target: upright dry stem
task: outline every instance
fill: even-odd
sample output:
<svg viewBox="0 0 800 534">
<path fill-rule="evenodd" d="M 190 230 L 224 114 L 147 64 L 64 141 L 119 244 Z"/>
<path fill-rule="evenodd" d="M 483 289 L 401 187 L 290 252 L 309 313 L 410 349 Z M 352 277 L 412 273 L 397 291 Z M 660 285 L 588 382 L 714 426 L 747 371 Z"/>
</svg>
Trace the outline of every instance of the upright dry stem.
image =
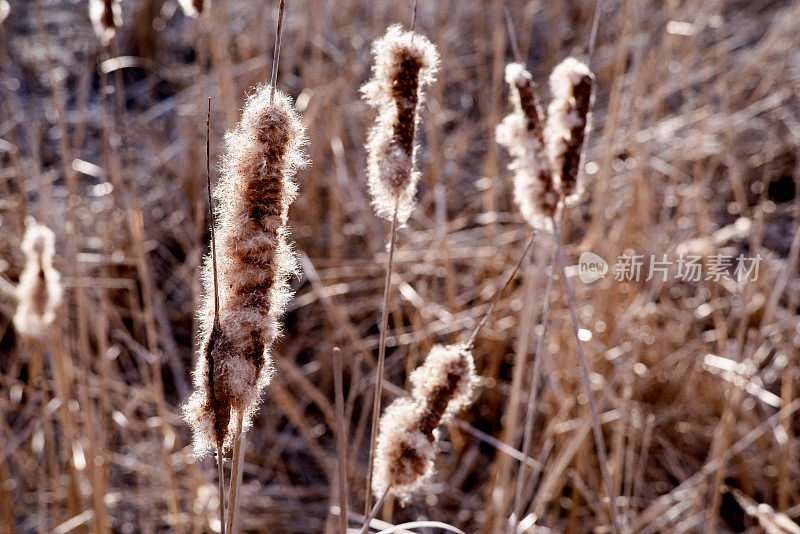
<svg viewBox="0 0 800 534">
<path fill-rule="evenodd" d="M 347 445 L 346 434 L 347 430 L 345 422 L 344 407 L 342 365 L 342 358 L 341 351 L 337 346 L 333 351 L 333 360 L 335 391 L 335 405 L 337 425 L 337 447 L 339 494 L 339 524 L 341 534 L 347 534 L 348 499 L 347 480 Z"/>
<path fill-rule="evenodd" d="M 541 378 L 541 373 L 548 322 L 552 284 L 555 272 L 556 253 L 552 252 L 551 266 L 546 285 L 541 322 L 542 331 L 538 338 L 535 352 L 529 396 L 526 408 L 526 415 L 524 428 L 522 453 L 525 458 L 529 457 L 533 439 L 532 432 L 533 423 L 537 408 L 539 382 Z M 526 464 L 522 463 L 519 468 L 514 503 L 514 517 L 518 523 L 520 519 L 522 494 L 526 471 Z"/>
<path fill-rule="evenodd" d="M 227 521 L 225 529 L 228 533 L 233 533 L 236 522 L 236 509 L 239 481 L 239 473 L 241 469 L 241 462 L 240 453 L 242 438 L 243 415 L 240 411 L 237 415 L 236 428 L 234 436 L 233 459 L 233 463 L 230 477 Z"/>
<path fill-rule="evenodd" d="M 579 337 L 579 325 L 574 302 L 574 294 L 567 278 L 564 251 L 559 227 L 554 217 L 550 219 L 553 225 L 553 234 L 564 287 L 576 342 L 577 351 L 582 373 L 582 380 L 591 414 L 593 431 L 598 455 L 598 459 L 603 480 L 609 499 L 609 504 L 612 532 L 619 533 L 620 529 L 617 512 L 615 494 L 607 466 L 607 455 L 597 407 L 592 389 L 589 367 L 583 349 L 582 343 Z M 563 210 L 561 214 L 563 220 Z"/>
<path fill-rule="evenodd" d="M 371 429 L 371 437 L 365 501 L 365 515 L 370 509 L 374 458 L 380 414 L 382 388 L 384 373 L 385 353 L 388 330 L 388 305 L 390 290 L 394 251 L 396 238 L 398 202 L 396 198 L 393 218 L 391 223 L 389 249 L 386 264 L 386 270 L 382 308 L 379 347 L 379 353 L 376 372 L 376 380 Z"/>
</svg>

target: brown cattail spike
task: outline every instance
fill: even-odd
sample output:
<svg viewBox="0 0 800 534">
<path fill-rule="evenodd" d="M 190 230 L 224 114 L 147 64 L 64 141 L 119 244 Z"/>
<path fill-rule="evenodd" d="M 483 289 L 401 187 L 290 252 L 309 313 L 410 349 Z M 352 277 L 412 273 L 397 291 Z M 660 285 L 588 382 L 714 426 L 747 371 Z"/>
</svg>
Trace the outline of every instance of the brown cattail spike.
<svg viewBox="0 0 800 534">
<path fill-rule="evenodd" d="M 416 489 L 432 472 L 435 453 L 435 443 L 438 437 L 437 428 L 444 419 L 470 403 L 475 380 L 475 372 L 472 354 L 466 345 L 438 346 L 432 348 L 424 363 L 411 374 L 412 390 L 412 399 L 399 399 L 387 408 L 381 419 L 374 465 L 373 492 L 378 498 L 387 490 L 404 497 Z"/>
<path fill-rule="evenodd" d="M 219 332 L 213 328 L 214 292 L 212 260 L 207 257 L 204 272 L 205 295 L 201 314 L 203 342 L 194 372 L 195 390 L 184 409 L 186 418 L 195 431 L 195 443 L 198 453 L 229 441 L 235 420 L 231 412 L 244 417 L 246 426 L 260 399 L 261 390 L 270 382 L 272 370 L 270 347 L 280 331 L 280 318 L 291 295 L 288 285 L 288 278 L 296 272 L 296 257 L 289 244 L 287 221 L 289 206 L 298 193 L 294 177 L 296 170 L 306 164 L 304 153 L 305 129 L 289 98 L 276 91 L 274 104 L 270 105 L 270 86 L 263 86 L 247 99 L 240 124 L 226 136 L 226 152 L 220 182 L 213 193 L 219 205 L 216 220 L 217 266 L 219 302 Z"/>
<path fill-rule="evenodd" d="M 388 406 L 381 418 L 376 449 L 372 491 L 379 498 L 390 488 L 393 493 L 405 497 L 419 487 L 433 472 L 433 463 L 436 452 L 433 438 L 419 429 L 420 410 L 416 402 L 410 399 L 398 399 Z"/>
<path fill-rule="evenodd" d="M 204 6 L 204 0 L 178 0 L 181 7 L 185 15 L 191 17 L 196 17 L 202 14 Z"/>
<path fill-rule="evenodd" d="M 18 307 L 14 317 L 14 324 L 17 331 L 24 336 L 39 338 L 45 335 L 48 326 L 54 321 L 57 309 L 61 301 L 62 292 L 59 273 L 53 267 L 54 244 L 55 238 L 54 233 L 44 225 L 38 224 L 29 217 L 21 247 L 27 259 L 17 289 Z"/>
<path fill-rule="evenodd" d="M 588 67 L 577 59 L 568 57 L 551 72 L 550 83 L 552 98 L 548 113 L 548 118 L 545 134 L 557 184 L 564 199 L 570 201 L 581 195 L 581 185 L 577 181 L 588 118 L 594 78 Z"/>
<path fill-rule="evenodd" d="M 121 9 L 119 0 L 90 0 L 89 9 L 90 18 L 96 34 L 103 44 L 108 44 L 113 37 L 117 28 L 121 26 Z"/>
<path fill-rule="evenodd" d="M 424 363 L 412 373 L 410 379 L 413 386 L 412 395 L 422 408 L 423 416 L 420 422 L 420 430 L 430 435 L 434 428 L 438 427 L 443 418 L 456 412 L 469 404 L 474 382 L 475 369 L 472 356 L 466 345 L 455 345 L 445 346 L 437 345 L 432 348 Z"/>
<path fill-rule="evenodd" d="M 524 217 L 533 227 L 546 227 L 549 219 L 556 211 L 558 199 L 553 177 L 553 169 L 545 146 L 541 116 L 536 93 L 536 88 L 531 75 L 521 63 L 511 63 L 506 68 L 506 80 L 510 87 L 510 94 L 514 110 L 498 125 L 496 135 L 498 142 L 507 148 L 512 158 L 509 168 L 514 174 L 514 195 Z"/>
<path fill-rule="evenodd" d="M 416 150 L 415 136 L 418 119 L 418 111 L 422 100 L 424 87 L 433 81 L 438 65 L 439 58 L 435 46 L 423 35 L 404 31 L 397 24 L 389 28 L 384 36 L 373 43 L 373 52 L 375 59 L 372 79 L 361 89 L 367 102 L 378 109 L 378 117 L 368 136 L 368 184 L 376 211 L 380 217 L 391 220 L 397 206 L 397 218 L 400 225 L 405 222 L 413 208 L 413 199 L 419 174 L 415 168 Z"/>
</svg>

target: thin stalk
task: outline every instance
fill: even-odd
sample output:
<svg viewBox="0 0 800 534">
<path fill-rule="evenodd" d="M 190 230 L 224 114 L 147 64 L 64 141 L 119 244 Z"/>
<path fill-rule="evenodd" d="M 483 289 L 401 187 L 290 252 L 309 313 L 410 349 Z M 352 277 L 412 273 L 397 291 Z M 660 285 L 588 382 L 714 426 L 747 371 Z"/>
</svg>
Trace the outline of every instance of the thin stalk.
<svg viewBox="0 0 800 534">
<path fill-rule="evenodd" d="M 271 78 L 270 99 L 270 105 L 274 104 L 274 99 L 276 88 L 280 51 L 282 31 L 283 29 L 283 18 L 285 10 L 285 0 L 280 1 L 275 44 L 273 54 Z"/>
<path fill-rule="evenodd" d="M 214 284 L 214 300 L 215 304 L 214 311 L 214 328 L 219 329 L 219 301 L 216 252 L 215 241 L 215 218 L 211 190 L 210 165 L 210 125 L 211 103 L 211 96 L 208 100 L 206 151 L 207 191 L 211 229 L 212 264 Z"/>
<path fill-rule="evenodd" d="M 532 233 L 517 263 L 507 279 L 501 290 L 497 292 L 489 308 L 479 324 L 474 329 L 467 342 L 468 347 L 472 347 L 477 336 L 481 329 L 484 327 L 500 299 L 515 277 L 534 242 L 535 233 Z"/>
<path fill-rule="evenodd" d="M 369 527 L 372 520 L 376 515 L 381 506 L 384 502 L 391 488 L 389 487 L 371 509 L 365 518 L 363 526 L 361 530 L 361 534 L 367 534 L 369 531 Z"/>
<path fill-rule="evenodd" d="M 339 490 L 339 525 L 341 534 L 347 534 L 348 499 L 347 480 L 347 447 L 346 434 L 347 430 L 345 422 L 344 409 L 342 358 L 341 351 L 337 346 L 333 350 L 334 385 L 335 389 L 335 406 L 337 425 L 337 446 Z"/>
<path fill-rule="evenodd" d="M 218 473 L 219 508 L 219 515 L 221 534 L 225 534 L 226 531 L 225 526 L 225 499 L 224 486 L 223 451 L 223 447 L 221 443 L 217 443 L 217 452 L 216 456 Z"/>
<path fill-rule="evenodd" d="M 396 197 L 390 232 L 389 252 L 387 257 L 380 332 L 379 351 L 376 373 L 375 393 L 373 403 L 373 413 L 371 429 L 371 437 L 365 501 L 365 515 L 369 513 L 371 502 L 371 488 L 373 472 L 373 466 L 381 404 L 381 397 L 384 374 L 384 368 L 387 336 L 388 332 L 388 305 L 393 265 L 393 260 L 397 229 L 397 214 L 399 201 Z"/>
<path fill-rule="evenodd" d="M 538 339 L 534 357 L 534 363 L 528 401 L 526 408 L 526 415 L 524 428 L 522 453 L 525 458 L 529 457 L 532 444 L 532 437 L 533 423 L 537 408 L 539 383 L 541 378 L 541 372 L 548 322 L 552 284 L 555 272 L 556 255 L 554 250 L 551 257 L 551 266 L 545 290 L 544 301 L 541 321 L 542 331 Z M 514 515 L 516 522 L 520 521 L 521 508 L 520 509 L 526 469 L 524 462 L 518 471 L 515 497 L 514 502 Z"/>
<path fill-rule="evenodd" d="M 579 328 L 577 315 L 575 310 L 574 295 L 566 274 L 565 256 L 563 248 L 563 244 L 559 226 L 554 217 L 551 217 L 554 239 L 564 287 L 576 342 L 578 356 L 581 368 L 582 380 L 591 414 L 593 430 L 603 482 L 609 497 L 609 506 L 611 518 L 611 531 L 618 534 L 621 530 L 618 520 L 615 495 L 607 465 L 607 455 L 597 407 L 593 394 L 588 364 L 579 335 Z M 563 221 L 563 209 L 561 215 Z"/>
<path fill-rule="evenodd" d="M 417 16 L 418 0 L 414 0 L 410 30 L 412 32 L 414 32 L 416 23 Z"/>
<path fill-rule="evenodd" d="M 235 527 L 237 498 L 239 481 L 239 472 L 241 468 L 240 453 L 242 438 L 242 433 L 243 415 L 241 412 L 237 414 L 237 420 L 234 438 L 233 461 L 230 478 L 228 504 L 228 512 L 226 528 L 227 533 L 233 533 Z"/>
<path fill-rule="evenodd" d="M 208 100 L 206 139 L 206 156 L 207 188 L 211 233 L 212 264 L 214 288 L 214 314 L 213 329 L 219 331 L 219 301 L 215 239 L 215 218 L 211 193 L 210 162 L 210 126 L 211 104 L 211 96 Z M 223 458 L 223 443 L 217 443 L 217 452 L 216 456 L 218 472 L 219 502 L 219 510 L 221 534 L 225 534 L 225 507 Z M 213 369 L 209 369 L 209 373 L 213 373 Z"/>
</svg>

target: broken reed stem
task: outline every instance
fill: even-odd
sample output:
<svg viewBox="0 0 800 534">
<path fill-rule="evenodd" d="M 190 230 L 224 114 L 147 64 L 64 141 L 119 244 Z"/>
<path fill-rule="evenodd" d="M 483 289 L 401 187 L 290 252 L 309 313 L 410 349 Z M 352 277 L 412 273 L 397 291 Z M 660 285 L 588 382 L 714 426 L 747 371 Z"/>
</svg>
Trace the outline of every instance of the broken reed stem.
<svg viewBox="0 0 800 534">
<path fill-rule="evenodd" d="M 378 431 L 378 426 L 380 415 L 382 387 L 383 382 L 388 323 L 388 306 L 393 266 L 393 260 L 397 229 L 397 216 L 399 201 L 396 195 L 393 216 L 390 231 L 389 249 L 387 258 L 380 330 L 379 353 L 376 371 L 375 395 L 373 401 L 373 412 L 369 453 L 365 503 L 365 516 L 370 510 L 374 457 Z"/>
<path fill-rule="evenodd" d="M 521 267 L 534 241 L 535 232 L 531 234 L 531 235 L 517 263 L 502 287 L 495 296 L 489 308 L 479 324 L 475 327 L 466 344 L 470 348 L 474 347 L 474 342 L 481 329 L 484 327 L 500 299 L 515 278 L 517 273 Z"/>
<path fill-rule="evenodd" d="M 240 410 L 237 414 L 236 428 L 234 436 L 233 457 L 233 464 L 231 469 L 229 489 L 227 522 L 224 532 L 226 531 L 230 534 L 234 532 L 236 517 L 238 488 L 239 484 L 239 472 L 241 469 L 240 453 L 242 438 L 243 415 Z"/>
<path fill-rule="evenodd" d="M 333 366 L 334 376 L 337 443 L 338 476 L 339 488 L 339 525 L 341 534 L 347 534 L 348 499 L 347 480 L 347 445 L 346 434 L 347 430 L 345 422 L 344 409 L 343 382 L 342 357 L 340 348 L 336 347 L 333 350 Z"/>
<path fill-rule="evenodd" d="M 274 104 L 274 96 L 275 96 L 278 68 L 280 53 L 281 39 L 283 27 L 283 18 L 285 10 L 285 0 L 281 0 L 280 3 L 275 42 L 272 63 L 271 80 L 270 105 Z"/>
<path fill-rule="evenodd" d="M 370 524 L 377 514 L 378 511 L 386 499 L 392 487 L 387 487 L 382 496 L 369 511 L 366 515 L 360 534 L 367 534 L 369 531 Z"/>
<path fill-rule="evenodd" d="M 582 380 L 591 414 L 592 425 L 603 482 L 609 498 L 609 507 L 611 519 L 611 531 L 617 534 L 621 532 L 617 513 L 615 493 L 607 467 L 607 455 L 597 407 L 594 397 L 588 364 L 579 335 L 579 325 L 574 302 L 574 295 L 566 274 L 565 256 L 562 241 L 560 224 L 556 222 L 555 217 L 551 217 L 556 252 L 560 266 L 561 274 L 575 337 L 578 357 L 581 368 Z M 564 210 L 560 215 L 563 222 Z"/>
<path fill-rule="evenodd" d="M 548 322 L 552 284 L 555 272 L 556 255 L 554 250 L 551 257 L 551 266 L 546 286 L 541 321 L 542 331 L 538 338 L 535 352 L 529 396 L 526 408 L 526 415 L 524 427 L 522 455 L 525 459 L 529 457 L 533 439 L 532 432 L 534 419 L 537 409 L 538 393 Z M 521 503 L 527 465 L 523 462 L 520 466 L 517 477 L 517 482 L 514 503 L 514 517 L 517 524 L 521 519 Z M 535 479 L 530 482 L 535 484 Z"/>
</svg>

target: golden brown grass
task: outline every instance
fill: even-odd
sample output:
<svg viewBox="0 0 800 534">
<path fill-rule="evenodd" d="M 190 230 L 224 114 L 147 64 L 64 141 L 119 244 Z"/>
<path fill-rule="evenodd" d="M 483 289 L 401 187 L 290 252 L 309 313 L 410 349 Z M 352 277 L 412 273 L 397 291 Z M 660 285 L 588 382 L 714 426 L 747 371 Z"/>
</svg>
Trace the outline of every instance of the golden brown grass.
<svg viewBox="0 0 800 534">
<path fill-rule="evenodd" d="M 192 392 L 189 372 L 199 333 L 200 269 L 209 241 L 203 150 L 207 96 L 215 98 L 211 135 L 212 166 L 222 153 L 224 132 L 237 124 L 248 87 L 269 81 L 277 5 L 215 0 L 195 20 L 184 16 L 174 0 L 122 1 L 121 25 L 106 48 L 95 35 L 85 2 L 12 2 L 0 32 L 0 524 L 16 532 L 210 532 L 219 528 L 216 470 L 211 459 L 196 460 L 179 409 Z M 797 360 L 798 261 L 800 250 L 797 156 L 800 140 L 795 2 L 603 2 L 591 66 L 596 78 L 591 132 L 586 140 L 584 201 L 568 209 L 562 225 L 565 259 L 622 525 L 633 532 L 745 532 L 800 519 Z M 304 271 L 290 282 L 296 296 L 287 306 L 284 335 L 272 350 L 277 372 L 250 430 L 242 459 L 241 532 L 340 532 L 341 479 L 346 478 L 350 528 L 362 525 L 388 225 L 374 215 L 367 183 L 365 142 L 376 113 L 360 99 L 358 88 L 370 78 L 371 44 L 392 24 L 409 22 L 414 2 L 295 0 L 285 17 L 279 87 L 294 99 L 309 136 L 310 167 L 298 172 L 299 196 L 287 215 Z M 420 2 L 415 29 L 436 45 L 441 59 L 436 83 L 428 87 L 417 134 L 417 202 L 397 240 L 386 316 L 385 403 L 412 391 L 411 374 L 435 345 L 458 343 L 482 318 L 530 239 L 531 229 L 516 207 L 506 151 L 494 142 L 495 128 L 511 110 L 503 70 L 509 61 L 523 61 L 544 102 L 551 102 L 547 76 L 565 56 L 585 57 L 596 2 Z M 389 495 L 377 519 L 393 524 L 423 519 L 441 521 L 466 532 L 495 533 L 506 526 L 516 496 L 522 527 L 562 532 L 608 531 L 610 520 L 563 282 L 549 240 L 540 233 L 520 274 L 498 301 L 472 350 L 478 380 L 472 405 L 441 426 L 432 474 L 403 507 Z M 673 257 L 695 250 L 706 266 L 714 254 L 763 256 L 758 280 L 741 285 L 723 280 L 640 280 L 581 282 L 571 268 L 587 250 L 614 264 L 625 253 Z M 12 325 L 25 257 L 20 247 L 29 214 L 55 232 L 54 268 L 61 273 L 62 313 L 40 341 L 23 340 Z M 334 345 L 342 348 L 341 415 L 335 407 Z M 535 364 L 541 367 L 527 434 L 525 413 Z M 517 35 L 520 60 L 510 47 L 504 5 Z M 529 468 L 519 492 L 516 477 L 523 462 Z M 336 451 L 345 430 L 347 454 Z"/>
</svg>

